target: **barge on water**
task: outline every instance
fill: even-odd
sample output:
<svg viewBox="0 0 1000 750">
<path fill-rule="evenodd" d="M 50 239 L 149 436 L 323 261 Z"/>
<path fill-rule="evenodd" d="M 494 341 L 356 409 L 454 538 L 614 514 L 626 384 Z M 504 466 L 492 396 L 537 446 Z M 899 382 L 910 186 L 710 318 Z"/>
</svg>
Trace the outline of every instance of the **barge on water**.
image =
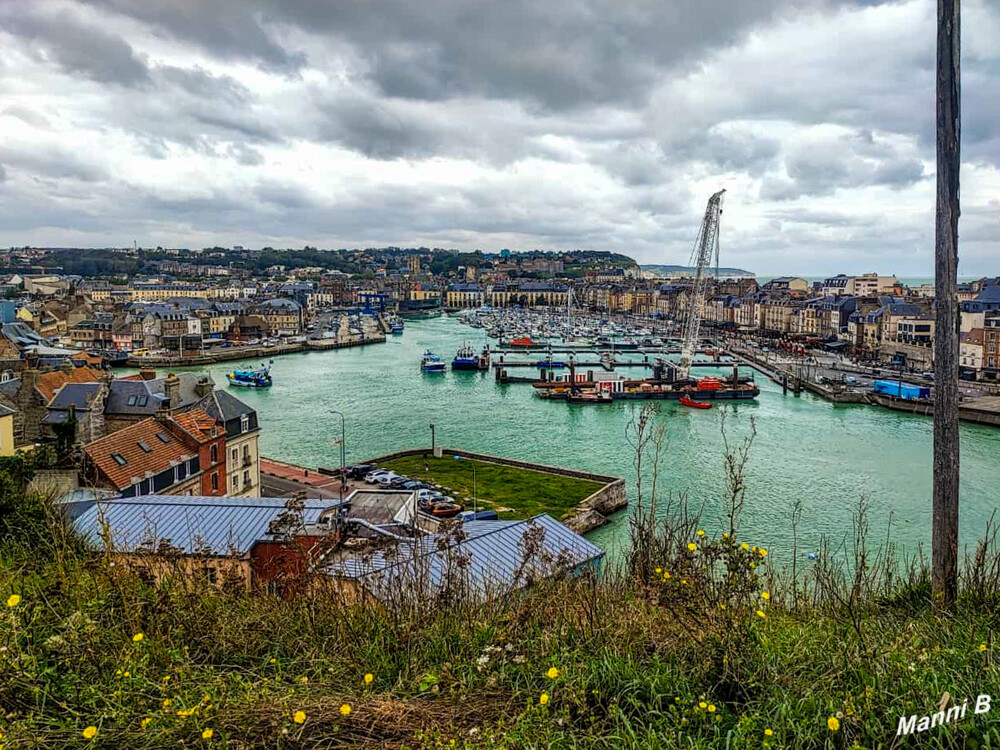
<svg viewBox="0 0 1000 750">
<path fill-rule="evenodd" d="M 546 378 L 532 383 L 536 394 L 543 399 L 562 400 L 572 403 L 607 403 L 618 400 L 678 400 L 684 397 L 691 401 L 700 402 L 715 400 L 749 400 L 757 398 L 760 392 L 752 377 L 739 376 L 738 368 L 734 367 L 732 375 L 724 377 L 678 378 L 672 366 L 654 366 L 654 378 L 634 379 L 619 375 L 596 373 L 592 371 L 577 373 L 573 367 L 569 374 Z"/>
</svg>

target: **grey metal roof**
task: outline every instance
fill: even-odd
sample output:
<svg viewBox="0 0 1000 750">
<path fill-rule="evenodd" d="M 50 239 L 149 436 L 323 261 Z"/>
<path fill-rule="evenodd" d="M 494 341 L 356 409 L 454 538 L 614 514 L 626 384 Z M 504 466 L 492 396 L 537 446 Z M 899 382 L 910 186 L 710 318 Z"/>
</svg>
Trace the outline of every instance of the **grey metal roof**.
<svg viewBox="0 0 1000 750">
<path fill-rule="evenodd" d="M 432 592 L 451 576 L 460 575 L 472 592 L 482 595 L 524 585 L 531 579 L 568 571 L 603 558 L 604 551 L 550 516 L 540 515 L 528 520 L 512 521 L 472 521 L 461 525 L 466 538 L 459 541 L 437 534 L 428 535 L 413 543 L 403 543 L 370 554 L 331 561 L 328 573 L 335 577 L 358 580 L 376 597 L 385 596 L 396 587 L 427 584 Z M 543 536 L 538 554 L 525 563 L 523 540 L 534 529 Z M 456 565 L 457 558 L 462 560 L 462 565 Z"/>
<path fill-rule="evenodd" d="M 110 384 L 106 410 L 107 414 L 123 414 L 153 416 L 165 398 L 165 376 L 146 381 L 117 379 Z M 196 387 L 200 378 L 205 377 L 202 373 L 183 372 L 176 375 L 179 380 L 179 403 L 171 404 L 171 408 L 185 408 L 200 402 L 203 397 L 198 395 Z M 136 396 L 135 402 L 129 405 L 129 398 Z M 141 403 L 144 396 L 146 403 Z"/>
<path fill-rule="evenodd" d="M 147 495 L 131 498 L 120 498 L 108 501 L 73 502 L 76 507 L 70 515 L 73 528 L 87 542 L 97 548 L 104 548 L 103 532 L 105 525 L 109 529 L 113 548 L 119 552 L 154 549 L 162 540 L 188 554 L 223 555 L 245 555 L 257 541 L 271 539 L 270 524 L 286 511 L 287 498 L 249 498 Z M 304 524 L 315 524 L 323 511 L 338 503 L 328 500 L 306 499 L 302 516 Z"/>
<path fill-rule="evenodd" d="M 348 498 L 350 505 L 350 511 L 347 517 L 362 519 L 374 524 L 386 524 L 391 523 L 396 515 L 406 503 L 414 501 L 414 493 L 410 491 L 376 491 L 361 489 L 351 494 Z"/>
</svg>

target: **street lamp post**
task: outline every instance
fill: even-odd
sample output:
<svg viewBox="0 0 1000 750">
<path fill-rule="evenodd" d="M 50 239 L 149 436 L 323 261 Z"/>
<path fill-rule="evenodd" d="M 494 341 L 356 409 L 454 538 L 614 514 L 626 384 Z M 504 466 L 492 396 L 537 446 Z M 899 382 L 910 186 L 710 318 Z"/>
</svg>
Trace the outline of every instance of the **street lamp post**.
<svg viewBox="0 0 1000 750">
<path fill-rule="evenodd" d="M 341 468 L 340 475 L 341 479 L 340 486 L 340 498 L 342 501 L 346 490 L 346 450 L 345 446 L 346 432 L 346 424 L 344 414 L 338 410 L 332 410 L 331 413 L 340 416 L 342 425 L 342 434 L 340 443 L 341 457 Z"/>
<path fill-rule="evenodd" d="M 478 512 L 477 476 L 476 471 L 476 465 L 475 461 L 470 459 L 469 461 L 472 467 L 473 473 L 473 493 L 474 513 Z M 465 460 L 464 456 L 455 455 L 453 460 Z"/>
</svg>

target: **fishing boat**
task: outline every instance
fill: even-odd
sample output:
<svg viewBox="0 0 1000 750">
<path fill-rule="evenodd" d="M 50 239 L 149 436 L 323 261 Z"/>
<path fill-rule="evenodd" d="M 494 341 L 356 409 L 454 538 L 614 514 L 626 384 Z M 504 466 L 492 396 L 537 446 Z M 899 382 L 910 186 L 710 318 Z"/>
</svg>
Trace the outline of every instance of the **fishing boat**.
<svg viewBox="0 0 1000 750">
<path fill-rule="evenodd" d="M 466 343 L 458 351 L 452 361 L 451 367 L 453 371 L 457 370 L 462 371 L 478 371 L 480 368 L 480 361 L 474 349 Z"/>
<path fill-rule="evenodd" d="M 421 368 L 424 373 L 432 373 L 445 372 L 445 362 L 442 360 L 430 350 L 426 350 L 421 362 Z"/>
<path fill-rule="evenodd" d="M 390 330 L 391 334 L 396 335 L 401 335 L 404 331 L 404 324 L 402 320 L 395 318 L 390 323 Z"/>
<path fill-rule="evenodd" d="M 679 403 L 685 406 L 700 409 L 710 409 L 713 405 L 709 402 L 704 402 L 696 401 L 686 395 L 679 398 Z"/>
<path fill-rule="evenodd" d="M 272 386 L 272 379 L 270 375 L 270 368 L 262 364 L 260 368 L 249 370 L 237 370 L 227 373 L 227 380 L 230 386 L 236 387 L 257 388 L 268 388 Z"/>
</svg>

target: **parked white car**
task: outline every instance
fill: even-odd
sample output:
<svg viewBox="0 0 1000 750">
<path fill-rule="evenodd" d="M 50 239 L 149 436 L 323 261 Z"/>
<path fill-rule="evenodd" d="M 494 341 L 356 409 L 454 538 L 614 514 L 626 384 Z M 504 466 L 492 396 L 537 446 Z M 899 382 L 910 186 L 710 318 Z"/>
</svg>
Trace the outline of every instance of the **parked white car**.
<svg viewBox="0 0 1000 750">
<path fill-rule="evenodd" d="M 377 483 L 380 477 L 386 474 L 392 473 L 387 470 L 383 469 L 379 469 L 371 472 L 365 476 L 365 482 L 369 484 L 373 484 Z"/>
</svg>

